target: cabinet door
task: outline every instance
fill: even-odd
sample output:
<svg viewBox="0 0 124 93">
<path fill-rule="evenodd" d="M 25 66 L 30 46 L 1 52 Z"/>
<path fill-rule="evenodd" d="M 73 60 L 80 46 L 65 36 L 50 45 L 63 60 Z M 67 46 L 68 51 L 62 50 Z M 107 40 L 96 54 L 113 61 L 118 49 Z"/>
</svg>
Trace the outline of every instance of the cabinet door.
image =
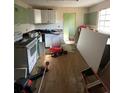
<svg viewBox="0 0 124 93">
<path fill-rule="evenodd" d="M 56 18 L 55 20 L 56 17 L 56 13 L 55 10 L 41 10 L 41 17 L 42 23 L 55 23 Z"/>
<path fill-rule="evenodd" d="M 48 10 L 41 10 L 41 15 L 42 23 L 48 23 L 48 18 L 49 14 L 48 16 Z"/>
<path fill-rule="evenodd" d="M 29 9 L 28 12 L 28 21 L 30 24 L 34 24 L 34 13 L 33 9 Z"/>
<path fill-rule="evenodd" d="M 28 18 L 29 15 L 28 14 L 29 9 L 24 8 L 15 4 L 14 7 L 14 23 L 17 24 L 25 24 L 29 23 Z"/>
<path fill-rule="evenodd" d="M 52 23 L 56 23 L 56 12 L 57 11 L 53 10 L 51 12 L 51 21 Z"/>
<path fill-rule="evenodd" d="M 51 34 L 45 34 L 45 47 L 51 47 Z"/>
<path fill-rule="evenodd" d="M 51 23 L 51 10 L 47 10 L 48 19 L 48 23 Z"/>
<path fill-rule="evenodd" d="M 49 14 L 48 19 L 49 21 L 47 22 L 51 23 L 55 23 L 56 14 L 55 10 L 48 10 L 48 16 Z"/>
<path fill-rule="evenodd" d="M 37 23 L 41 23 L 41 10 L 35 9 L 34 10 L 34 22 Z"/>
</svg>

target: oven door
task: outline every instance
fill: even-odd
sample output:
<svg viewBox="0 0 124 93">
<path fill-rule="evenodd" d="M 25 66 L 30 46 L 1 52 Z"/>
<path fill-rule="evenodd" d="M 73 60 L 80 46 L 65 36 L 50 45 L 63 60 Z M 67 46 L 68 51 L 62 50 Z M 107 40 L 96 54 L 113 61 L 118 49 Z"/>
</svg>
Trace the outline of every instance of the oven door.
<svg viewBox="0 0 124 93">
<path fill-rule="evenodd" d="M 30 44 L 29 43 L 27 47 L 28 59 L 28 70 L 30 74 L 34 66 L 37 61 L 37 39 L 34 39 Z"/>
</svg>

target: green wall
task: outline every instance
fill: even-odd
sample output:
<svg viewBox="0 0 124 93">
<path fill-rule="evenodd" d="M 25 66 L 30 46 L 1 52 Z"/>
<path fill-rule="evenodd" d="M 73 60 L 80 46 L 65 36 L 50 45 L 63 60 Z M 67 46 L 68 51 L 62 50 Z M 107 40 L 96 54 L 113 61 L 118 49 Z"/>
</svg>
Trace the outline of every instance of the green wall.
<svg viewBox="0 0 124 93">
<path fill-rule="evenodd" d="M 90 25 L 97 25 L 97 21 L 98 15 L 97 17 L 98 13 L 99 12 L 91 12 L 93 13 L 88 13 L 84 15 L 84 23 Z"/>
<path fill-rule="evenodd" d="M 89 24 L 89 20 L 88 15 L 90 14 L 84 14 L 84 24 Z"/>
<path fill-rule="evenodd" d="M 15 4 L 14 7 L 14 23 L 17 24 L 17 23 L 21 24 L 30 23 L 30 24 L 34 23 L 34 17 L 33 10 L 32 9 L 24 8 Z"/>
</svg>

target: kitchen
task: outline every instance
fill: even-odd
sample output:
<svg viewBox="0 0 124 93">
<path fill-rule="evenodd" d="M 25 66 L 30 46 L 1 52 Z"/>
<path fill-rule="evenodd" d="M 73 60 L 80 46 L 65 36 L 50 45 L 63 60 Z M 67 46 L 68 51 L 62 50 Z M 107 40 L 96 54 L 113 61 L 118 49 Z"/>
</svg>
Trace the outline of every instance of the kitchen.
<svg viewBox="0 0 124 93">
<path fill-rule="evenodd" d="M 106 92 L 109 93 L 110 86 L 109 73 L 105 73 L 110 71 L 109 66 L 110 61 L 109 48 L 110 47 L 108 39 L 109 39 L 109 24 L 110 19 L 108 19 L 104 27 L 105 32 L 103 32 L 103 27 L 101 27 L 103 23 L 99 19 L 102 14 L 100 16 L 99 14 L 104 12 L 109 14 L 104 14 L 109 18 L 110 0 L 93 0 L 92 2 L 76 1 L 59 1 L 55 0 L 51 1 L 47 1 L 43 0 L 44 1 L 22 0 L 15 0 L 14 3 L 14 79 L 15 83 L 21 77 L 27 78 L 37 73 L 38 72 L 38 68 L 45 65 L 45 62 L 49 61 L 49 70 L 44 77 L 42 89 L 39 89 L 41 83 L 39 83 L 41 78 L 37 82 L 37 79 L 34 84 L 36 89 L 32 89 L 33 93 L 38 93 L 42 92 L 49 93 L 49 92 L 56 93 L 77 93 L 75 92 L 84 93 L 97 93 L 94 89 L 90 88 L 95 85 L 102 86 L 102 91 L 98 92 L 98 93 L 102 93 Z M 86 80 L 82 83 L 81 80 L 82 80 L 81 75 L 81 71 L 87 70 L 88 67 L 91 67 L 95 73 L 93 73 L 94 77 L 98 77 L 96 81 L 91 84 L 88 84 L 85 91 L 84 85 Z M 53 46 L 60 46 L 69 53 L 66 55 L 58 56 L 54 58 L 50 56 L 49 48 L 53 48 Z M 82 76 L 86 73 L 82 72 Z M 76 62 L 80 62 L 77 65 Z M 86 79 L 85 75 L 84 76 Z M 102 82 L 101 80 L 102 77 Z"/>
</svg>

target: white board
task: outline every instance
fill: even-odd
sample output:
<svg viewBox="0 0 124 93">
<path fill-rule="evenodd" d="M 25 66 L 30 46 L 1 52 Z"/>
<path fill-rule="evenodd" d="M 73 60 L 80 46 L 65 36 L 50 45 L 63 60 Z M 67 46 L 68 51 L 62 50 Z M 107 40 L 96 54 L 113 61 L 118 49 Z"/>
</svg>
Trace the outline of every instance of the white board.
<svg viewBox="0 0 124 93">
<path fill-rule="evenodd" d="M 88 65 L 93 68 L 93 69 L 96 73 L 100 64 L 101 60 L 104 50 L 106 43 L 108 39 L 109 35 L 104 34 L 96 32 L 88 31 L 82 30 L 84 31 L 81 31 L 77 45 L 77 48 L 82 56 L 83 56 Z"/>
</svg>

